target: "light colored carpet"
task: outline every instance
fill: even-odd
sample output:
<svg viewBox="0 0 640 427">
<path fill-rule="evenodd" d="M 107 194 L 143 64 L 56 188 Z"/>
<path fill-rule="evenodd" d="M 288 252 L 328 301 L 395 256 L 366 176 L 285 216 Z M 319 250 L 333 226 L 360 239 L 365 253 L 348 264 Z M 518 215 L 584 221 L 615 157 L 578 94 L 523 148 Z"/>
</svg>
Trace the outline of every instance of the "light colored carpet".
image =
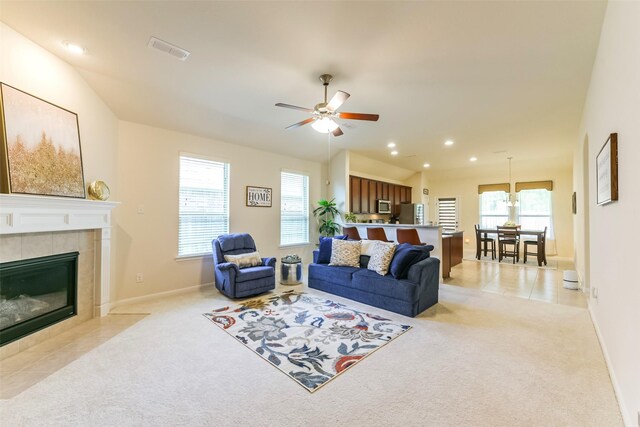
<svg viewBox="0 0 640 427">
<path fill-rule="evenodd" d="M 151 311 L 151 315 L 14 398 L 0 402 L 1 425 L 95 425 L 223 426 L 246 425 L 266 426 L 333 425 L 460 425 L 489 426 L 540 425 L 619 426 L 622 422 L 605 364 L 587 310 L 533 301 L 442 285 L 440 295 L 441 303 L 414 319 L 375 310 L 397 321 L 414 326 L 411 333 L 367 358 L 318 392 L 310 394 L 218 329 L 200 314 L 229 302 L 212 289 L 130 308 Z M 372 308 L 331 295 L 332 299 L 366 311 Z"/>
</svg>

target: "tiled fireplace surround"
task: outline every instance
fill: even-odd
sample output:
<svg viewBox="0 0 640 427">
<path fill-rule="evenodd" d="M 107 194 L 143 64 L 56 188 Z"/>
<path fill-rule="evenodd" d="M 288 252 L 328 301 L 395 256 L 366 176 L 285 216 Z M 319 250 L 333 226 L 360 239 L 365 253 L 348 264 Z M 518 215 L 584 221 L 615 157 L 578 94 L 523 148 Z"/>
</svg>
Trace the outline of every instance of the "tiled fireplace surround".
<svg viewBox="0 0 640 427">
<path fill-rule="evenodd" d="M 78 288 L 77 315 L 1 347 L 0 348 L 0 360 L 12 356 L 94 317 L 107 315 L 109 310 L 110 281 L 111 211 L 118 203 L 110 202 L 37 196 L 15 195 L 0 194 L 0 262 L 5 262 L 39 257 L 75 251 L 79 251 L 78 268 Z"/>
</svg>

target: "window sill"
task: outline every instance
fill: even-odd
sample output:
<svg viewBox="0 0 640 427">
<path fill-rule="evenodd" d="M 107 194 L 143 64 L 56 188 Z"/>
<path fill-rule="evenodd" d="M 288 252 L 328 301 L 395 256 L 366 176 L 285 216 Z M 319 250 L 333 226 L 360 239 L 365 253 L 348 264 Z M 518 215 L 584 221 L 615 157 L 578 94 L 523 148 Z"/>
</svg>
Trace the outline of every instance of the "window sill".
<svg viewBox="0 0 640 427">
<path fill-rule="evenodd" d="M 300 243 L 283 245 L 279 245 L 280 250 L 281 249 L 290 248 L 301 247 L 305 247 L 310 246 L 310 243 L 308 242 L 304 243 Z"/>
<path fill-rule="evenodd" d="M 200 260 L 205 260 L 203 259 L 212 257 L 212 253 L 204 253 L 202 254 L 185 255 L 177 256 L 176 255 L 175 260 L 179 262 L 185 261 Z"/>
</svg>

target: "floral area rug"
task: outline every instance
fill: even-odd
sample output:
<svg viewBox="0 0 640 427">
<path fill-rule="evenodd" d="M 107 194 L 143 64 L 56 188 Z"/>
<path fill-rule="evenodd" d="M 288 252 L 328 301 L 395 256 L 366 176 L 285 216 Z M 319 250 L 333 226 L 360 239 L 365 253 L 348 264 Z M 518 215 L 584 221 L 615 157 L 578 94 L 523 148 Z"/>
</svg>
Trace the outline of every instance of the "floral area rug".
<svg viewBox="0 0 640 427">
<path fill-rule="evenodd" d="M 411 326 L 399 324 L 379 315 L 363 312 L 324 298 L 310 295 L 303 292 L 289 291 L 281 294 L 248 300 L 237 306 L 219 308 L 203 315 L 211 321 L 308 390 L 313 392 L 364 358 L 410 329 Z"/>
</svg>

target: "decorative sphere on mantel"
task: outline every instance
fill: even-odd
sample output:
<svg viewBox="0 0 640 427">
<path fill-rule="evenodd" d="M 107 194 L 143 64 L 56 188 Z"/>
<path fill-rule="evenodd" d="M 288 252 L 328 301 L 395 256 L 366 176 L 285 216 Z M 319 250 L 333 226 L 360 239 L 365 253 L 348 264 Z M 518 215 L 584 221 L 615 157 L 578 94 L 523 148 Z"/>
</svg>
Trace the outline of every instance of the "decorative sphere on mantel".
<svg viewBox="0 0 640 427">
<path fill-rule="evenodd" d="M 95 200 L 99 200 L 104 201 L 108 199 L 110 195 L 110 190 L 106 183 L 100 180 L 94 181 L 89 184 L 88 189 L 88 194 L 90 199 Z"/>
</svg>

